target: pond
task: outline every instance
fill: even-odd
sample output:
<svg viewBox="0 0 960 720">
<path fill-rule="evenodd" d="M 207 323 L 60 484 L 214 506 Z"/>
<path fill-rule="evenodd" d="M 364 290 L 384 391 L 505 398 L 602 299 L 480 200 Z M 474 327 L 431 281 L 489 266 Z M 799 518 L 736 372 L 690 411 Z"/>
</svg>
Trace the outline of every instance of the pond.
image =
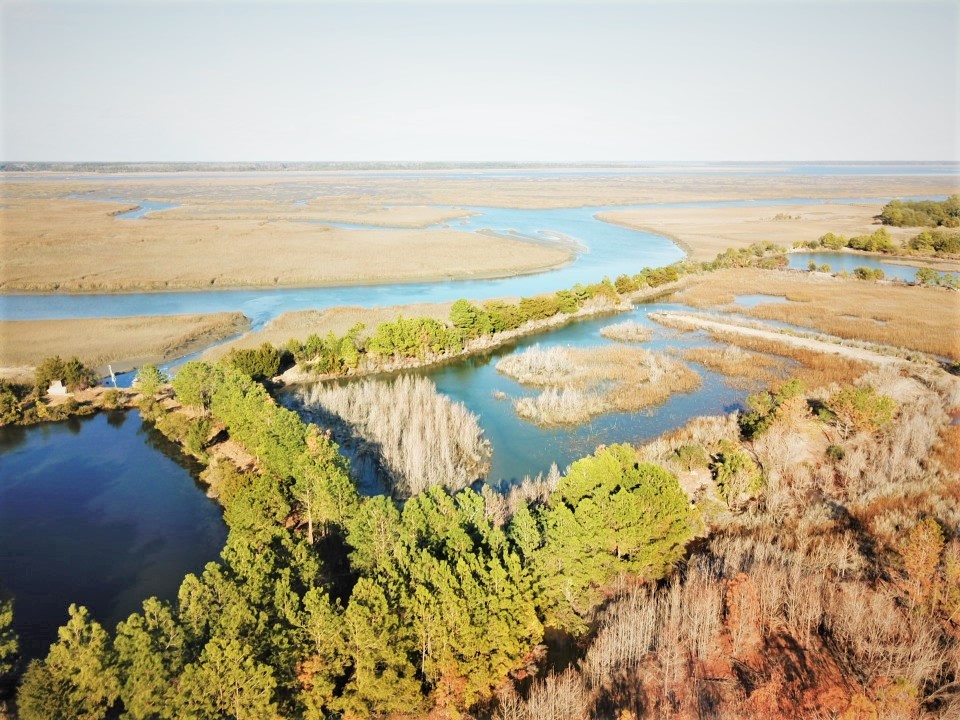
<svg viewBox="0 0 960 720">
<path fill-rule="evenodd" d="M 187 461 L 177 448 L 156 431 L 142 423 L 138 411 L 118 411 L 52 424 L 0 428 L 0 584 L 14 595 L 16 626 L 26 658 L 44 656 L 47 646 L 56 639 L 56 629 L 66 621 L 69 603 L 85 604 L 97 620 L 109 627 L 138 609 L 150 595 L 173 600 L 185 574 L 200 571 L 207 562 L 217 559 L 227 536 L 220 509 L 195 480 L 198 467 Z"/>
</svg>

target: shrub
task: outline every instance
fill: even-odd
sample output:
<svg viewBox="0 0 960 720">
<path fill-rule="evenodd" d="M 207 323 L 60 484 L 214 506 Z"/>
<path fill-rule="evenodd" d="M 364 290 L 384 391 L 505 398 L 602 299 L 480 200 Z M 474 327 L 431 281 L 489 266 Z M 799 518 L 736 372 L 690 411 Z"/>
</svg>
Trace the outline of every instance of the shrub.
<svg viewBox="0 0 960 720">
<path fill-rule="evenodd" d="M 748 438 L 752 438 L 765 432 L 770 426 L 779 413 L 781 406 L 793 399 L 801 396 L 806 390 L 804 383 L 796 378 L 786 381 L 776 392 L 765 391 L 748 397 L 746 402 L 749 409 L 748 413 L 741 413 L 738 420 L 743 435 Z"/>
<path fill-rule="evenodd" d="M 117 409 L 122 403 L 122 397 L 120 391 L 114 387 L 105 391 L 102 396 L 101 401 L 104 408 L 109 409 Z"/>
<path fill-rule="evenodd" d="M 378 355 L 399 358 L 423 358 L 430 353 L 437 355 L 449 352 L 457 352 L 463 348 L 463 337 L 460 331 L 432 318 L 408 318 L 398 317 L 397 321 L 381 323 L 368 343 L 369 350 Z"/>
<path fill-rule="evenodd" d="M 493 333 L 493 322 L 488 314 L 465 299 L 459 299 L 451 306 L 450 317 L 451 323 L 463 333 L 464 337 L 473 338 L 488 334 Z"/>
<path fill-rule="evenodd" d="M 154 365 L 146 365 L 139 370 L 135 379 L 135 383 L 141 393 L 145 396 L 155 396 L 164 383 L 168 382 L 168 376 Z"/>
<path fill-rule="evenodd" d="M 702 446 L 687 444 L 677 448 L 675 452 L 675 458 L 679 466 L 683 469 L 689 471 L 701 468 L 707 468 L 710 464 L 710 458 Z"/>
<path fill-rule="evenodd" d="M 853 237 L 848 242 L 848 247 L 864 251 L 890 253 L 896 250 L 888 231 L 882 227 L 871 234 Z"/>
<path fill-rule="evenodd" d="M 0 426 L 16 423 L 22 418 L 22 410 L 19 399 L 12 386 L 4 380 L 0 379 Z"/>
<path fill-rule="evenodd" d="M 834 444 L 830 444 L 827 448 L 825 453 L 828 458 L 834 461 L 840 461 L 844 459 L 846 453 L 842 446 Z"/>
<path fill-rule="evenodd" d="M 272 378 L 278 374 L 280 366 L 280 352 L 272 344 L 264 342 L 258 349 L 245 349 L 233 350 L 226 359 L 227 363 L 255 380 L 260 381 Z"/>
<path fill-rule="evenodd" d="M 833 233 L 828 233 L 819 238 L 819 245 L 828 249 L 837 250 L 847 247 L 848 239 L 843 234 L 837 235 Z"/>
<path fill-rule="evenodd" d="M 858 267 L 854 269 L 853 273 L 856 278 L 862 280 L 880 280 L 884 279 L 885 275 L 884 271 L 879 268 L 873 269 L 866 267 Z"/>
<path fill-rule="evenodd" d="M 35 385 L 38 396 L 44 396 L 52 381 L 61 380 L 70 392 L 89 388 L 97 382 L 97 375 L 92 369 L 85 366 L 77 357 L 73 357 L 68 361 L 63 361 L 58 355 L 46 359 L 40 363 L 35 372 Z"/>
<path fill-rule="evenodd" d="M 827 406 L 833 417 L 836 424 L 844 435 L 857 431 L 875 432 L 890 423 L 898 406 L 891 397 L 879 394 L 872 386 L 858 387 L 846 386 L 828 399 Z"/>
<path fill-rule="evenodd" d="M 748 454 L 729 441 L 723 441 L 711 467 L 720 495 L 731 508 L 739 507 L 745 502 L 758 496 L 763 489 L 763 477 L 758 466 Z"/>
</svg>

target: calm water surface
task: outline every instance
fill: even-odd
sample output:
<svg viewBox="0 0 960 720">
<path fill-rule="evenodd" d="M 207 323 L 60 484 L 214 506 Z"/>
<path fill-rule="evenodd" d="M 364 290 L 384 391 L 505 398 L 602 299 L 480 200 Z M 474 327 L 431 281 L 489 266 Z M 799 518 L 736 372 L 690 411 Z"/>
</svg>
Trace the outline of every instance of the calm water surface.
<svg viewBox="0 0 960 720">
<path fill-rule="evenodd" d="M 701 376 L 703 384 L 692 393 L 674 395 L 663 404 L 637 412 L 604 414 L 582 425 L 541 427 L 520 418 L 514 412 L 511 399 L 497 399 L 493 393 L 504 393 L 511 398 L 538 394 L 542 388 L 526 387 L 497 372 L 495 368 L 498 359 L 533 346 L 595 347 L 618 344 L 600 336 L 600 330 L 607 325 L 632 320 L 652 329 L 653 339 L 635 346 L 657 351 L 678 353 L 693 347 L 718 347 L 702 333 L 680 333 L 650 321 L 647 313 L 665 310 L 690 310 L 684 306 L 665 303 L 639 305 L 633 312 L 574 322 L 554 331 L 521 339 L 487 354 L 475 356 L 443 366 L 409 372 L 430 378 L 441 392 L 464 404 L 479 417 L 480 423 L 493 447 L 492 465 L 488 480 L 495 485 L 512 483 L 547 472 L 553 462 L 562 471 L 572 462 L 591 453 L 600 443 L 641 442 L 683 424 L 695 416 L 732 412 L 741 405 L 746 393 L 727 384 L 724 378 L 698 365 L 691 365 Z"/>
<path fill-rule="evenodd" d="M 833 273 L 844 271 L 851 274 L 856 267 L 866 267 L 872 269 L 882 269 L 886 277 L 912 283 L 916 277 L 917 267 L 893 263 L 874 256 L 835 252 L 802 252 L 787 254 L 789 266 L 794 269 L 807 270 L 811 261 L 819 266 L 828 265 Z M 948 273 L 956 277 L 958 273 Z"/>
<path fill-rule="evenodd" d="M 173 600 L 185 573 L 200 571 L 206 563 L 217 558 L 227 536 L 219 507 L 209 500 L 194 479 L 198 469 L 161 435 L 143 424 L 137 411 L 119 411 L 53 424 L 0 428 L 0 581 L 15 597 L 15 622 L 26 657 L 41 656 L 56 638 L 56 628 L 67 620 L 67 607 L 71 602 L 86 605 L 98 621 L 110 626 L 140 608 L 143 600 L 152 595 Z"/>
</svg>

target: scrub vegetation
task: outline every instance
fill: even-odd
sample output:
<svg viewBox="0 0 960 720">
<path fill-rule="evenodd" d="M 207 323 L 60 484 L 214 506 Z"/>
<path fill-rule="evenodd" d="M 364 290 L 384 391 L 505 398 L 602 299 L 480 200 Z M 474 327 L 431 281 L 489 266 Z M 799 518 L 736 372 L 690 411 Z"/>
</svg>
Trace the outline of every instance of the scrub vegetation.
<svg viewBox="0 0 960 720">
<path fill-rule="evenodd" d="M 700 377 L 682 363 L 670 357 L 637 348 L 620 346 L 589 348 L 542 348 L 538 345 L 500 360 L 497 364 L 497 371 L 523 384 L 547 388 L 539 394 L 514 400 L 514 408 L 520 417 L 545 425 L 579 423 L 606 412 L 630 412 L 663 402 L 674 393 L 691 391 L 700 385 Z"/>
<path fill-rule="evenodd" d="M 902 243 L 895 243 L 886 228 L 882 227 L 868 235 L 861 235 L 848 238 L 842 234 L 826 233 L 818 239 L 799 244 L 795 247 L 813 250 L 824 249 L 835 251 L 846 249 L 881 253 L 891 255 L 919 255 L 948 258 L 955 257 L 960 251 L 960 231 L 938 230 L 925 231 Z"/>
<path fill-rule="evenodd" d="M 752 412 L 733 418 L 701 418 L 639 450 L 642 457 L 674 470 L 696 498 L 710 528 L 708 538 L 666 582 L 641 585 L 624 581 L 615 587 L 579 660 L 567 669 L 538 679 L 526 690 L 505 689 L 496 716 L 502 720 L 605 717 L 947 718 L 958 711 L 960 560 L 957 468 L 930 456 L 949 434 L 945 410 L 958 402 L 957 382 L 931 369 L 910 377 L 888 371 L 869 373 L 854 386 L 813 394 L 795 381 L 751 399 Z M 741 477 L 761 480 L 742 484 L 737 498 L 723 497 L 721 465 L 736 455 Z M 871 410 L 852 423 L 840 419 L 852 401 Z"/>
<path fill-rule="evenodd" d="M 648 341 L 652 336 L 652 332 L 649 328 L 634 321 L 627 321 L 610 325 L 601 329 L 600 335 L 605 338 L 621 342 L 635 342 L 639 343 Z"/>
<path fill-rule="evenodd" d="M 884 224 L 899 227 L 912 226 L 910 227 L 923 226 L 936 227 L 941 226 L 953 228 L 960 227 L 960 195 L 951 195 L 948 199 L 941 201 L 907 201 L 895 200 L 885 205 L 881 213 L 881 219 Z"/>
</svg>

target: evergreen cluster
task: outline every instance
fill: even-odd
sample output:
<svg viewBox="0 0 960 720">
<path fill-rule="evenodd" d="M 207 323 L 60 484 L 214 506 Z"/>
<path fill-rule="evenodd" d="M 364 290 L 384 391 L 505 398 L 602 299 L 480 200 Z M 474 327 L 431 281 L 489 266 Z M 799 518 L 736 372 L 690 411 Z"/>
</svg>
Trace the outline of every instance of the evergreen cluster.
<svg viewBox="0 0 960 720">
<path fill-rule="evenodd" d="M 281 354 L 272 344 L 265 342 L 257 349 L 235 349 L 227 357 L 226 361 L 235 368 L 255 380 L 262 381 L 271 379 L 279 373 L 281 362 Z"/>
<path fill-rule="evenodd" d="M 482 496 L 468 489 L 453 495 L 434 487 L 400 505 L 386 497 L 359 498 L 335 445 L 292 412 L 276 405 L 263 387 L 230 365 L 186 364 L 173 381 L 179 400 L 212 417 L 257 459 L 256 471 L 233 474 L 230 491 L 221 496 L 229 535 L 220 560 L 185 578 L 175 603 L 149 599 L 110 636 L 83 608 L 71 607 L 69 620 L 45 659 L 30 662 L 19 691 L 19 711 L 23 720 L 57 717 L 103 718 L 118 712 L 133 720 L 164 718 L 321 718 L 337 713 L 346 718 L 367 718 L 439 707 L 462 710 L 490 698 L 495 688 L 526 664 L 546 625 L 582 633 L 587 615 L 603 597 L 603 588 L 623 573 L 658 579 L 681 557 L 698 523 L 675 477 L 662 468 L 640 462 L 633 447 L 613 446 L 575 464 L 548 500 L 522 505 L 508 520 L 494 520 Z"/>
<path fill-rule="evenodd" d="M 860 266 L 853 269 L 853 276 L 858 279 L 863 280 L 869 280 L 873 281 L 882 280 L 885 278 L 885 271 L 881 268 L 872 268 Z"/>
<path fill-rule="evenodd" d="M 917 269 L 915 278 L 915 282 L 922 285 L 945 287 L 960 288 L 960 274 L 947 272 L 945 273 L 938 273 L 931 268 L 922 267 Z"/>
</svg>

